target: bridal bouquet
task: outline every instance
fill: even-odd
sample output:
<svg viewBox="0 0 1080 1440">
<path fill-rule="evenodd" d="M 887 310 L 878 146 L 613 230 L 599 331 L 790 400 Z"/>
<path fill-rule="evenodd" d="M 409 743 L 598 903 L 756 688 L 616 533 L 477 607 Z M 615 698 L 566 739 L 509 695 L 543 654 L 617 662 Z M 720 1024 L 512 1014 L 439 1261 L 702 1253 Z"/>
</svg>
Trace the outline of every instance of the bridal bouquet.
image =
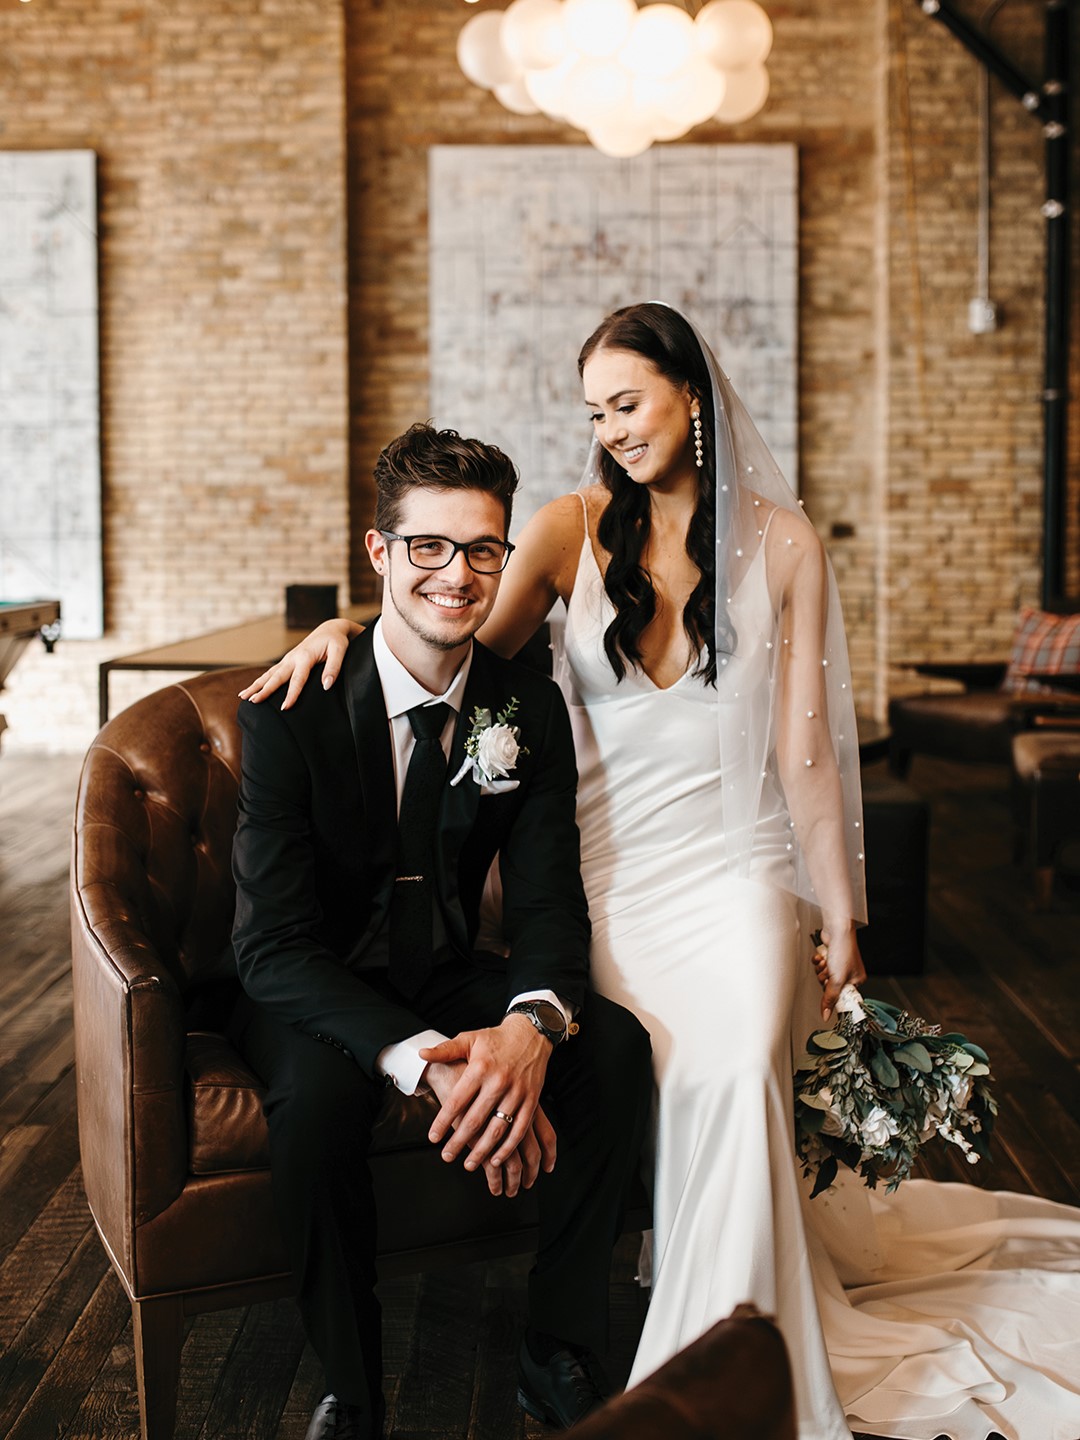
<svg viewBox="0 0 1080 1440">
<path fill-rule="evenodd" d="M 920 1146 L 936 1134 L 959 1147 L 972 1165 L 987 1154 L 997 1108 L 989 1088 L 990 1068 L 986 1052 L 960 1034 L 940 1034 L 940 1029 L 889 1004 L 864 997 L 849 984 L 838 999 L 836 1028 L 819 1028 L 809 1036 L 805 1054 L 798 1059 L 794 1081 L 796 1150 L 806 1176 L 814 1175 L 813 1197 L 833 1184 L 840 1163 L 859 1172 L 871 1189 L 882 1179 L 890 1193 L 908 1176 Z"/>
</svg>

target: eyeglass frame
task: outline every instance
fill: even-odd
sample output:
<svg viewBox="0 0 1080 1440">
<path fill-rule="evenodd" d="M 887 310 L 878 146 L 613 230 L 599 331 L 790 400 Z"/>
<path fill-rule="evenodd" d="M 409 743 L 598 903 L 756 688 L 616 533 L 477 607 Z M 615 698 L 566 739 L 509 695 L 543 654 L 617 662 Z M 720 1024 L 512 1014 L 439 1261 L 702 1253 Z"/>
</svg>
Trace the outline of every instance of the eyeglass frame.
<svg viewBox="0 0 1080 1440">
<path fill-rule="evenodd" d="M 470 571 L 479 575 L 493 575 L 503 573 L 510 557 L 517 547 L 507 540 L 489 540 L 479 539 L 466 542 L 459 542 L 443 535 L 424 533 L 409 536 L 387 530 L 378 531 L 385 540 L 397 540 L 406 543 L 408 560 L 413 567 L 433 573 L 448 567 L 459 552 L 463 553 Z M 441 565 L 429 566 L 419 564 L 412 558 L 411 547 L 412 543 L 419 540 L 440 540 L 453 546 L 450 556 Z M 482 571 L 475 568 L 470 559 L 468 552 L 472 546 L 486 543 L 504 546 L 505 555 L 501 566 L 495 570 Z"/>
</svg>

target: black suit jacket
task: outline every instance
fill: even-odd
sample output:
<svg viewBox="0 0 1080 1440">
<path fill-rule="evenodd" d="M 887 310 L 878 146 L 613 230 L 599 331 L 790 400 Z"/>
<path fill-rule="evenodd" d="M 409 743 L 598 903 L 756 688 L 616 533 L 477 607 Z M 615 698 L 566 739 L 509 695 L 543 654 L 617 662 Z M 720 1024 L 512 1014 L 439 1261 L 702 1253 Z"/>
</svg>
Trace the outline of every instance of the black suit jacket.
<svg viewBox="0 0 1080 1440">
<path fill-rule="evenodd" d="M 238 896 L 234 940 L 240 978 L 248 994 L 284 1021 L 344 1046 L 370 1075 L 382 1047 L 428 1027 L 424 1017 L 374 988 L 356 964 L 387 916 L 397 863 L 397 808 L 389 727 L 368 629 L 351 643 L 337 685 L 324 692 L 316 671 L 293 709 L 282 712 L 275 702 L 239 705 L 243 752 L 238 825 L 232 858 Z M 526 990 L 549 989 L 580 1006 L 587 980 L 589 921 L 581 879 L 575 809 L 577 776 L 570 726 L 562 696 L 549 678 L 476 646 L 453 743 L 441 808 L 437 891 L 455 964 L 472 967 L 481 895 L 492 860 L 499 854 L 503 896 L 503 931 L 511 952 L 505 964 L 507 999 Z M 483 797 L 471 773 L 450 787 L 463 760 L 475 706 L 496 714 L 515 696 L 522 752 L 512 774 L 517 790 Z"/>
</svg>

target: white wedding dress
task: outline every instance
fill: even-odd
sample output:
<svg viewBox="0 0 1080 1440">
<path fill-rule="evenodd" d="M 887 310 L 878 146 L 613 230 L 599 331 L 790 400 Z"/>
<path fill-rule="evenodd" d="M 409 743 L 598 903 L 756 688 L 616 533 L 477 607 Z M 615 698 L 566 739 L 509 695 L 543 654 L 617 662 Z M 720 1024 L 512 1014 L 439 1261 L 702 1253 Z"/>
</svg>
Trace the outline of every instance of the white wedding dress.
<svg viewBox="0 0 1080 1440">
<path fill-rule="evenodd" d="M 567 615 L 563 671 L 577 743 L 582 864 L 593 927 L 592 984 L 636 1014 L 651 1032 L 658 1092 L 652 1296 L 630 1382 L 639 1381 L 744 1300 L 778 1318 L 793 1366 L 800 1440 L 845 1440 L 853 1430 L 912 1440 L 981 1440 L 997 1431 L 1009 1440 L 1076 1440 L 1080 1435 L 1080 1212 L 1034 1198 L 984 1192 L 972 1186 L 909 1181 L 891 1197 L 868 1191 L 856 1179 L 811 1202 L 793 1154 L 791 1056 L 820 1018 L 820 1000 L 789 880 L 789 818 L 775 779 L 765 778 L 749 878 L 725 873 L 715 828 L 721 784 L 716 706 L 726 697 L 690 672 L 663 691 L 634 669 L 617 685 L 601 642 L 612 612 L 587 534 Z M 771 633 L 763 543 L 730 604 L 740 635 Z"/>
</svg>

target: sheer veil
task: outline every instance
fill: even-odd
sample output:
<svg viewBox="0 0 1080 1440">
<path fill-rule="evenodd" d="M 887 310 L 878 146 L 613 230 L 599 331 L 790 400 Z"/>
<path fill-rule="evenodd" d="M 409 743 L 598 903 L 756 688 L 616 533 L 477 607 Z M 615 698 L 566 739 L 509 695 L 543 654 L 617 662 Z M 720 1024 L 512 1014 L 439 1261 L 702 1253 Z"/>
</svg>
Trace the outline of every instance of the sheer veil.
<svg viewBox="0 0 1080 1440">
<path fill-rule="evenodd" d="M 790 889 L 815 912 L 866 920 L 862 814 L 857 730 L 849 660 L 837 584 L 822 544 L 735 390 L 693 322 L 684 316 L 696 336 L 711 377 L 716 466 L 716 610 L 717 712 L 723 792 L 720 832 L 726 869 L 737 875 L 749 876 L 765 785 L 778 784 L 787 808 Z M 767 634 L 739 604 L 739 587 L 759 562 L 775 575 L 790 571 L 793 555 L 819 578 L 815 584 L 804 579 L 772 608 Z M 599 445 L 594 437 L 579 490 L 601 482 L 597 465 Z M 555 675 L 568 695 L 574 685 L 563 647 L 557 643 Z"/>
</svg>

